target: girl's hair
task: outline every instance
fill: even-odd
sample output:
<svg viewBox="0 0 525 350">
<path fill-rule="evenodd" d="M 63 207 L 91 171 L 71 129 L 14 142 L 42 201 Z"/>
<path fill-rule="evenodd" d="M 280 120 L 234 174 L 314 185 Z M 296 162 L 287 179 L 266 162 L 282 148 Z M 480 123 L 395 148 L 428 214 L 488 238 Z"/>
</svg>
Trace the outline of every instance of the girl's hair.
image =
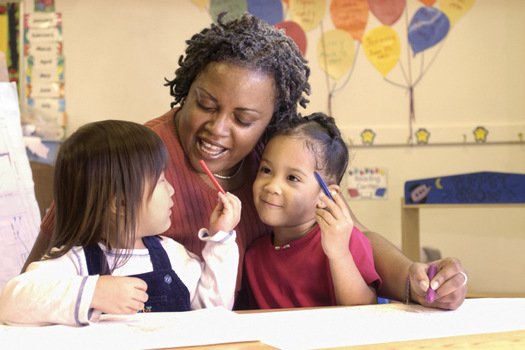
<svg viewBox="0 0 525 350">
<path fill-rule="evenodd" d="M 49 249 L 58 246 L 58 250 L 48 251 L 47 256 L 53 259 L 62 256 L 74 246 L 78 245 L 84 247 L 102 242 L 110 249 L 109 243 L 114 241 L 119 251 L 113 269 L 127 260 L 127 253 L 133 246 L 136 231 L 137 219 L 140 214 L 143 200 L 150 199 L 158 179 L 168 164 L 168 153 L 160 137 L 147 127 L 133 122 L 112 120 L 107 120 L 88 124 L 80 128 L 61 144 L 56 160 L 53 189 L 56 212 L 55 228 Z M 149 193 L 144 193 L 149 184 Z"/>
<path fill-rule="evenodd" d="M 334 118 L 328 116 L 322 113 L 314 113 L 306 117 L 297 119 L 293 125 L 287 128 L 277 132 L 274 136 L 289 136 L 299 140 L 303 140 L 305 145 L 314 154 L 316 170 L 323 172 L 329 184 L 335 183 L 340 184 L 346 170 L 348 164 L 349 154 L 347 146 L 342 138 L 340 131 L 336 125 Z"/>
<path fill-rule="evenodd" d="M 186 56 L 182 55 L 179 60 L 179 67 L 175 72 L 175 78 L 171 81 L 165 78 L 170 89 L 170 93 L 176 100 L 170 104 L 172 108 L 188 94 L 191 85 L 198 75 L 212 62 L 225 62 L 267 74 L 275 80 L 276 91 L 274 111 L 272 118 L 262 138 L 267 140 L 275 131 L 284 128 L 297 114 L 297 105 L 300 104 L 304 109 L 309 101 L 302 94 L 310 95 L 310 86 L 308 82 L 310 71 L 306 61 L 294 41 L 281 30 L 248 13 L 227 23 L 223 23 L 222 18 L 227 13 L 223 12 L 219 16 L 216 24 L 212 24 L 210 28 L 206 28 L 187 41 Z"/>
</svg>

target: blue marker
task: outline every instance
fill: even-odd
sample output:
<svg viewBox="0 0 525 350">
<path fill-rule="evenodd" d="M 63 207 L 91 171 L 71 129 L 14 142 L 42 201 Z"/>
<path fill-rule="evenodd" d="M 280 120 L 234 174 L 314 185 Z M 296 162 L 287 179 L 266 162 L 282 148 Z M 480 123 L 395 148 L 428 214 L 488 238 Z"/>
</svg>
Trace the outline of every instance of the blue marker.
<svg viewBox="0 0 525 350">
<path fill-rule="evenodd" d="M 333 201 L 333 199 L 328 188 L 326 184 L 322 178 L 320 174 L 314 171 L 314 174 L 320 186 L 325 194 Z"/>
</svg>

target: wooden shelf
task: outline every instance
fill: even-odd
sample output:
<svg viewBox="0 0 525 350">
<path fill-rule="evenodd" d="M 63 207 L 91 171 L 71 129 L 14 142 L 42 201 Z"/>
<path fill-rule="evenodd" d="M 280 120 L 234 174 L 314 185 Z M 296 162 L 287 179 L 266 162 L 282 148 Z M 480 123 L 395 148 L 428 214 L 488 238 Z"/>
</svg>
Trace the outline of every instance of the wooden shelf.
<svg viewBox="0 0 525 350">
<path fill-rule="evenodd" d="M 525 208 L 525 203 L 500 203 L 468 204 L 406 204 L 404 197 L 401 200 L 401 214 L 402 236 L 402 250 L 405 255 L 413 261 L 420 261 L 420 226 L 419 209 L 447 209 L 470 208 L 511 208 L 520 207 Z"/>
</svg>

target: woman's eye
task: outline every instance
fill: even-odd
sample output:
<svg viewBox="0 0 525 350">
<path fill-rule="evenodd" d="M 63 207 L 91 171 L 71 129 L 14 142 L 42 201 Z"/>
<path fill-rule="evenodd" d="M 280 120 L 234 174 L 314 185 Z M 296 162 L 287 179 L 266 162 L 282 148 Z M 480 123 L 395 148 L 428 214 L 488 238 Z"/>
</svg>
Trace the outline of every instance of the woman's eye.
<svg viewBox="0 0 525 350">
<path fill-rule="evenodd" d="M 214 110 L 216 108 L 214 107 L 210 107 L 206 106 L 199 101 L 197 101 L 197 105 L 203 110 L 208 111 Z"/>
<path fill-rule="evenodd" d="M 246 122 L 242 120 L 237 117 L 235 117 L 236 122 L 240 125 L 246 127 L 250 126 L 252 123 L 251 121 L 247 122 Z"/>
</svg>

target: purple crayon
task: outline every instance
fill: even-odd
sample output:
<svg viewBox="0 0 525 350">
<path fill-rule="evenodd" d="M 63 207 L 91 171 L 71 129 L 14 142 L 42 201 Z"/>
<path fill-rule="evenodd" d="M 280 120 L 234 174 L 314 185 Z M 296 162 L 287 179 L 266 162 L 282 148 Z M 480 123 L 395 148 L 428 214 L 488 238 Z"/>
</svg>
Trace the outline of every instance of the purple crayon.
<svg viewBox="0 0 525 350">
<path fill-rule="evenodd" d="M 434 291 L 429 285 L 429 289 L 428 287 L 427 292 L 426 301 L 430 303 L 434 302 L 435 293 L 435 289 Z M 435 276 L 437 271 L 437 267 L 435 265 L 431 265 L 428 270 L 429 284 Z"/>
</svg>

